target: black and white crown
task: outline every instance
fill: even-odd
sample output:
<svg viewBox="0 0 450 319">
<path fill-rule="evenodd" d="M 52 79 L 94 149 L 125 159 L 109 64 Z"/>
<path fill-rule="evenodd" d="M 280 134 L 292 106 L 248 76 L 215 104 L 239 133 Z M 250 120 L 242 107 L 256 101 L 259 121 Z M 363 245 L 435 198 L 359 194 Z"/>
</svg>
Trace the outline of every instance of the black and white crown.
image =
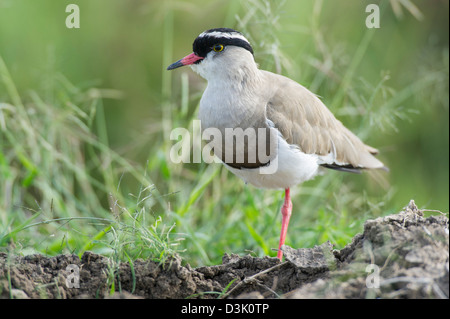
<svg viewBox="0 0 450 319">
<path fill-rule="evenodd" d="M 214 29 L 210 29 L 203 32 L 196 38 L 193 44 L 193 51 L 197 56 L 205 57 L 212 49 L 215 45 L 220 44 L 224 46 L 231 45 L 238 46 L 243 48 L 247 50 L 253 54 L 253 50 L 249 42 L 242 33 L 230 28 L 216 28 Z"/>
</svg>

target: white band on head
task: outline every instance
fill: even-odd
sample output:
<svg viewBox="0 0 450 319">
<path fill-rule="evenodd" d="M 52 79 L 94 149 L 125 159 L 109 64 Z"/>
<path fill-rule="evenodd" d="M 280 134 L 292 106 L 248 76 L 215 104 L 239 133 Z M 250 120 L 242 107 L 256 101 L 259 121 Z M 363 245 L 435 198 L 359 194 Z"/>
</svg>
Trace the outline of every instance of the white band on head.
<svg viewBox="0 0 450 319">
<path fill-rule="evenodd" d="M 209 36 L 219 38 L 236 39 L 240 39 L 245 41 L 249 43 L 249 42 L 242 34 L 235 32 L 232 33 L 226 32 L 212 31 L 214 32 L 205 32 L 201 33 L 198 37 L 202 37 Z"/>
</svg>

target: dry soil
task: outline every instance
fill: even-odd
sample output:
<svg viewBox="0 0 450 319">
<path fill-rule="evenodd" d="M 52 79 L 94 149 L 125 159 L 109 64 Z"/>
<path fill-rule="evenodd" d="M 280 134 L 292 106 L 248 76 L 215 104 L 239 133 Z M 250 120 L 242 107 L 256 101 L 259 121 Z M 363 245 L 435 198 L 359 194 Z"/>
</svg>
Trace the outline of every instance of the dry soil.
<svg viewBox="0 0 450 319">
<path fill-rule="evenodd" d="M 397 214 L 366 221 L 363 233 L 356 235 L 350 244 L 341 250 L 334 250 L 332 244 L 328 242 L 310 249 L 294 249 L 287 246 L 283 247 L 285 259 L 282 263 L 277 258 L 230 255 L 225 254 L 221 265 L 193 268 L 188 265 L 183 266 L 179 259 L 174 258 L 163 264 L 137 259 L 131 267 L 129 263 L 112 264 L 109 258 L 89 252 L 84 253 L 81 259 L 76 255 L 63 255 L 47 257 L 41 255 L 15 256 L 0 253 L 0 297 L 5 298 L 238 298 L 449 298 L 449 222 L 447 217 L 441 215 L 425 217 L 412 200 L 409 205 Z M 110 295 L 113 279 L 116 293 Z"/>
</svg>

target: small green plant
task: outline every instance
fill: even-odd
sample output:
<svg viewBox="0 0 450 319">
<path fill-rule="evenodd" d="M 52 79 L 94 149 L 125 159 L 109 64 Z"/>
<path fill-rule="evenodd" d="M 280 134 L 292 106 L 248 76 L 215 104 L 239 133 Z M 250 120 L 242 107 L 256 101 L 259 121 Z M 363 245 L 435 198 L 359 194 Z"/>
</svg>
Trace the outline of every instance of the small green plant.
<svg viewBox="0 0 450 319">
<path fill-rule="evenodd" d="M 232 280 L 231 280 L 221 292 L 211 291 L 204 292 L 196 294 L 191 295 L 185 298 L 187 299 L 191 299 L 195 298 L 202 297 L 205 295 L 217 295 L 217 298 L 215 299 L 221 299 L 226 296 L 226 295 L 228 291 L 232 285 L 236 280 L 236 278 Z"/>
<path fill-rule="evenodd" d="M 107 232 L 109 236 L 103 240 L 95 242 L 99 245 L 107 245 L 113 253 L 113 259 L 119 261 L 119 260 L 126 261 L 134 260 L 138 258 L 149 259 L 156 261 L 164 265 L 167 260 L 174 257 L 181 252 L 178 248 L 183 238 L 173 233 L 175 224 L 169 227 L 162 222 L 162 217 L 158 216 L 153 222 L 145 203 L 149 199 L 151 195 L 141 197 L 146 191 L 150 192 L 152 190 L 147 187 L 137 195 L 137 201 L 136 206 L 132 212 L 121 206 L 115 201 L 112 209 L 115 213 L 115 223 L 110 226 Z"/>
</svg>

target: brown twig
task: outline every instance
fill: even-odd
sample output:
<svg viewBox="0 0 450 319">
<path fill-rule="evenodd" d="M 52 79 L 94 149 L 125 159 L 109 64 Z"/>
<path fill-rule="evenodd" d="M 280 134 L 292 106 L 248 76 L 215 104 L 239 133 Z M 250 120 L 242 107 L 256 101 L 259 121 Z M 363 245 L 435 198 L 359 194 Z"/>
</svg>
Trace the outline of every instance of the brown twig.
<svg viewBox="0 0 450 319">
<path fill-rule="evenodd" d="M 266 289 L 278 296 L 272 289 L 268 287 L 263 285 L 259 282 L 257 281 L 257 277 L 258 277 L 272 271 L 282 267 L 284 265 L 290 262 L 286 261 L 284 262 L 276 265 L 265 270 L 248 277 L 245 278 L 241 281 L 229 291 L 220 297 L 220 299 L 224 299 L 230 295 L 232 294 L 232 292 L 237 290 L 243 286 L 245 285 L 254 283 L 265 288 Z"/>
</svg>

